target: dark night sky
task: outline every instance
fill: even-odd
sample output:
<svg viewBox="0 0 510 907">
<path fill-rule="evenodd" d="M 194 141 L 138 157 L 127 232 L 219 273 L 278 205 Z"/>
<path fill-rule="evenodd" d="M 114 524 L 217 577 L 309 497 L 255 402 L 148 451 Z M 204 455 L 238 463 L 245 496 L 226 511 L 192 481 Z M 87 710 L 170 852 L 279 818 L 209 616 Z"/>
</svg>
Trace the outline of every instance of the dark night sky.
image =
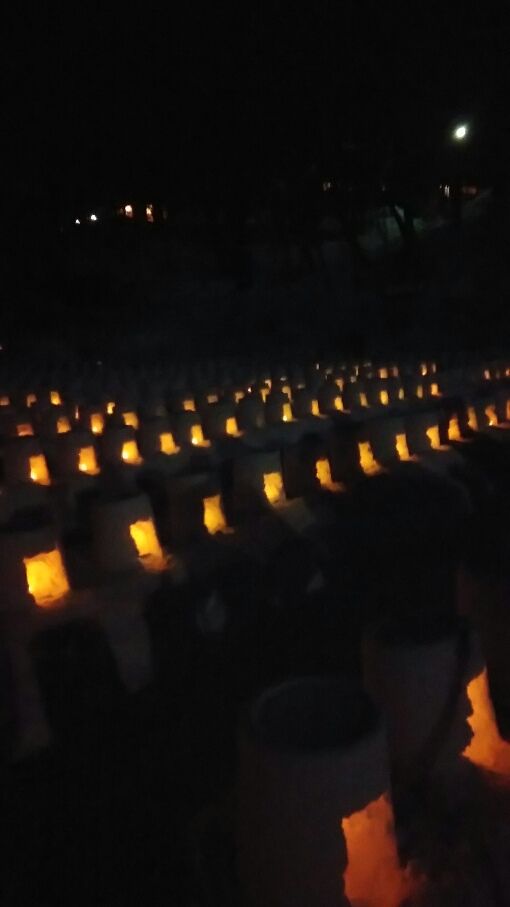
<svg viewBox="0 0 510 907">
<path fill-rule="evenodd" d="M 506 3 L 465 5 L 460 14 L 444 2 L 371 5 L 318 0 L 298 14 L 296 4 L 275 0 L 271 3 L 239 5 L 233 15 L 228 7 L 188 2 L 177 8 L 168 5 L 164 12 L 107 10 L 99 3 L 40 10 L 34 16 L 11 9 L 11 22 L 6 24 L 3 48 L 7 90 L 3 115 L 8 154 L 7 189 L 21 185 L 27 192 L 50 191 L 63 205 L 136 191 L 162 196 L 187 186 L 191 192 L 231 191 L 233 185 L 318 162 L 323 169 L 335 163 L 345 142 L 354 141 L 376 156 L 391 145 L 411 168 L 436 154 L 450 120 L 459 114 L 473 118 L 475 137 L 486 157 L 508 146 L 508 117 L 505 91 L 509 30 Z"/>
</svg>

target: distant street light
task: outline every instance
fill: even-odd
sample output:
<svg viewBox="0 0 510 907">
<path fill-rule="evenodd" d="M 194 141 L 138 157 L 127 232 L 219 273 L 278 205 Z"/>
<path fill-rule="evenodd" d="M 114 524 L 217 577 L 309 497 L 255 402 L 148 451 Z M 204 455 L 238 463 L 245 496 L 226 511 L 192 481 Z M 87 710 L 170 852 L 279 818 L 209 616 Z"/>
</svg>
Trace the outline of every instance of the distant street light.
<svg viewBox="0 0 510 907">
<path fill-rule="evenodd" d="M 90 221 L 95 222 L 98 220 L 97 215 L 93 213 L 90 216 Z"/>
<path fill-rule="evenodd" d="M 453 138 L 457 141 L 463 141 L 467 137 L 468 133 L 468 126 L 465 124 L 460 124 L 454 129 L 453 134 Z"/>
</svg>

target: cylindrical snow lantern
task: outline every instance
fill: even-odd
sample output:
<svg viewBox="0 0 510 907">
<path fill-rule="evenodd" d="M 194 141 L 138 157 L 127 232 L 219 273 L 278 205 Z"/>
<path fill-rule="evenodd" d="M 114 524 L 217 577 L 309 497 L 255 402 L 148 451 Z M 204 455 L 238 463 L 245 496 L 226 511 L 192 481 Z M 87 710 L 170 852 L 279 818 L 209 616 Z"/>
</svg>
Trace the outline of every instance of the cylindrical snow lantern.
<svg viewBox="0 0 510 907">
<path fill-rule="evenodd" d="M 141 566 L 148 570 L 158 571 L 165 568 L 165 558 L 156 531 L 153 512 L 148 498 L 144 494 L 128 496 L 97 501 L 91 508 L 91 520 L 94 556 L 98 566 L 106 575 L 128 570 Z"/>
<path fill-rule="evenodd" d="M 99 474 L 99 469 L 95 446 L 94 437 L 91 433 L 84 431 L 73 431 L 54 438 L 52 442 L 50 461 L 56 476 L 66 477 L 80 474 L 92 476 Z"/>
<path fill-rule="evenodd" d="M 98 439 L 98 446 L 100 455 L 101 463 L 116 465 L 123 463 L 127 465 L 139 465 L 142 461 L 137 442 L 135 429 L 131 426 L 114 424 L 110 424 L 105 429 L 103 433 Z"/>
<path fill-rule="evenodd" d="M 358 903 L 372 907 L 398 907 L 410 890 L 400 867 L 394 833 L 385 737 L 377 710 L 363 692 L 348 688 L 336 678 L 313 677 L 289 681 L 266 691 L 253 703 L 240 732 L 238 854 L 242 904 L 248 907 L 342 907 Z"/>
<path fill-rule="evenodd" d="M 69 591 L 69 584 L 61 550 L 54 529 L 50 524 L 30 529 L 14 529 L 6 528 L 0 532 L 0 570 L 2 593 L 0 597 L 0 610 L 22 610 L 32 607 L 38 607 L 44 609 L 56 607 L 64 603 L 65 597 Z"/>
<path fill-rule="evenodd" d="M 45 485 L 50 485 L 50 477 L 46 460 L 38 439 L 28 436 L 23 436 L 7 440 L 4 447 L 4 479 L 7 485 L 19 482 L 33 482 Z"/>
<path fill-rule="evenodd" d="M 270 451 L 251 452 L 235 459 L 233 463 L 233 503 L 234 509 L 242 512 L 247 511 L 265 509 L 269 506 L 277 506 L 285 501 L 285 494 L 283 480 L 280 450 Z"/>
<path fill-rule="evenodd" d="M 271 391 L 266 400 L 265 405 L 265 409 L 266 423 L 271 424 L 282 422 L 290 422 L 294 418 L 292 406 L 288 395 L 278 391 Z"/>
<path fill-rule="evenodd" d="M 238 426 L 241 431 L 249 431 L 265 427 L 265 411 L 264 404 L 259 395 L 247 393 L 238 403 L 236 411 Z"/>
<path fill-rule="evenodd" d="M 142 422 L 138 434 L 140 451 L 145 459 L 159 453 L 170 455 L 180 452 L 167 418 L 154 418 Z"/>
</svg>

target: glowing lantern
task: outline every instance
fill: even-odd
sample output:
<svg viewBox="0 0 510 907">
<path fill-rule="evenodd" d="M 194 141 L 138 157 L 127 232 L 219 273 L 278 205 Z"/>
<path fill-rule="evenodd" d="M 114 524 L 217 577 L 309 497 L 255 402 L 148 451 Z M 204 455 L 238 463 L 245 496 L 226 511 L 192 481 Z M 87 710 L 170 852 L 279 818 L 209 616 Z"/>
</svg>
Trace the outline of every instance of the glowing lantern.
<svg viewBox="0 0 510 907">
<path fill-rule="evenodd" d="M 123 443 L 121 455 L 125 463 L 138 465 L 142 462 L 139 452 L 137 444 L 135 440 L 130 440 Z"/>
<path fill-rule="evenodd" d="M 263 400 L 265 402 L 270 392 L 270 388 L 266 387 L 262 388 L 261 388 L 260 392 Z"/>
<path fill-rule="evenodd" d="M 344 386 L 344 381 L 342 378 L 338 378 L 335 383 L 336 383 L 340 390 L 341 391 L 343 390 Z"/>
<path fill-rule="evenodd" d="M 32 393 L 27 395 L 26 401 L 27 407 L 31 407 L 33 405 L 37 402 L 37 398 L 35 394 Z"/>
<path fill-rule="evenodd" d="M 154 223 L 153 206 L 151 205 L 147 205 L 145 209 L 146 217 L 146 218 L 149 223 Z"/>
<path fill-rule="evenodd" d="M 93 434 L 102 434 L 104 427 L 104 418 L 102 413 L 93 413 L 90 418 L 90 422 L 91 428 Z"/>
<path fill-rule="evenodd" d="M 400 400 L 404 400 L 405 398 L 404 388 L 401 387 L 399 390 L 398 395 L 398 399 Z"/>
<path fill-rule="evenodd" d="M 29 457 L 30 479 L 38 484 L 49 485 L 50 481 L 46 460 L 43 454 L 40 454 Z"/>
<path fill-rule="evenodd" d="M 281 389 L 284 394 L 290 399 L 291 399 L 291 389 L 289 385 L 283 385 Z"/>
<path fill-rule="evenodd" d="M 391 370 L 392 376 L 394 377 L 398 377 L 399 375 L 399 370 L 397 366 L 394 366 Z"/>
<path fill-rule="evenodd" d="M 374 457 L 370 442 L 366 441 L 364 442 L 360 442 L 358 446 L 359 451 L 360 463 L 361 468 L 366 475 L 372 475 L 381 471 L 381 467 Z"/>
<path fill-rule="evenodd" d="M 427 365 L 424 363 L 422 363 L 420 369 L 422 377 L 427 375 Z"/>
<path fill-rule="evenodd" d="M 192 411 L 192 412 L 196 411 L 195 401 L 193 399 L 189 398 L 183 401 L 183 409 L 186 411 Z"/>
<path fill-rule="evenodd" d="M 28 423 L 17 424 L 17 436 L 34 436 L 34 431 L 32 425 Z"/>
<path fill-rule="evenodd" d="M 436 426 L 432 426 L 425 432 L 428 438 L 432 449 L 442 449 L 443 445 L 441 444 L 439 432 L 439 428 L 436 424 Z"/>
<path fill-rule="evenodd" d="M 407 440 L 405 433 L 396 434 L 395 445 L 398 457 L 402 461 L 410 460 L 411 458 L 408 447 Z"/>
<path fill-rule="evenodd" d="M 241 435 L 238 428 L 237 421 L 235 417 L 229 417 L 226 421 L 225 428 L 226 434 L 235 437 Z"/>
<path fill-rule="evenodd" d="M 203 499 L 203 508 L 204 512 L 203 519 L 204 525 L 209 534 L 213 534 L 224 531 L 227 527 L 221 501 L 220 494 L 208 497 Z"/>
<path fill-rule="evenodd" d="M 384 793 L 378 798 L 340 822 L 345 839 L 347 854 L 347 865 L 343 875 L 345 894 L 350 904 L 368 905 L 366 907 L 399 907 L 412 892 L 416 885 L 409 873 L 400 866 L 394 828 L 393 808 L 388 795 Z"/>
<path fill-rule="evenodd" d="M 33 597 L 37 605 L 44 608 L 51 606 L 69 592 L 69 584 L 60 552 L 56 549 L 48 552 L 42 552 L 32 557 L 23 558 L 26 573 L 28 590 Z"/>
<path fill-rule="evenodd" d="M 218 401 L 218 395 L 216 394 L 211 394 L 207 396 L 207 402 L 210 404 L 217 403 Z"/>
<path fill-rule="evenodd" d="M 264 489 L 264 493 L 268 501 L 272 505 L 276 505 L 284 501 L 284 493 L 282 476 L 280 472 L 265 473 L 263 477 Z"/>
<path fill-rule="evenodd" d="M 458 419 L 457 417 L 451 417 L 449 421 L 448 428 L 448 439 L 451 441 L 463 441 L 462 436 L 460 430 Z"/>
<path fill-rule="evenodd" d="M 239 391 L 234 393 L 234 399 L 236 404 L 240 402 L 239 401 L 243 399 L 245 395 L 243 391 Z"/>
<path fill-rule="evenodd" d="M 343 411 L 344 409 L 342 398 L 340 396 L 336 396 L 334 400 L 334 408 L 338 411 Z"/>
<path fill-rule="evenodd" d="M 111 401 L 107 403 L 106 410 L 108 415 L 112 415 L 115 409 L 115 402 Z"/>
<path fill-rule="evenodd" d="M 387 379 L 388 377 L 388 369 L 386 368 L 383 368 L 379 369 L 379 378 L 382 379 Z"/>
<path fill-rule="evenodd" d="M 360 392 L 359 396 L 360 404 L 363 407 L 368 407 L 368 404 L 367 397 L 365 392 Z"/>
<path fill-rule="evenodd" d="M 320 414 L 318 400 L 314 399 L 311 404 L 311 411 L 312 415 L 317 416 L 321 415 Z"/>
<path fill-rule="evenodd" d="M 9 406 L 10 404 L 10 400 L 8 396 L 1 396 L 0 399 L 0 406 Z"/>
<path fill-rule="evenodd" d="M 175 443 L 174 438 L 171 432 L 165 432 L 160 435 L 160 448 L 161 452 L 168 455 L 176 453 L 179 449 Z"/>
<path fill-rule="evenodd" d="M 484 372 L 484 377 L 486 380 L 490 380 L 491 377 L 490 372 L 487 368 Z"/>
<path fill-rule="evenodd" d="M 129 219 L 133 218 L 133 208 L 131 204 L 126 204 L 124 207 L 124 212 L 125 216 Z"/>
<path fill-rule="evenodd" d="M 476 765 L 501 774 L 510 775 L 510 745 L 501 738 L 497 726 L 489 690 L 487 670 L 483 669 L 467 686 L 467 695 L 471 705 L 472 713 L 467 719 L 473 733 L 472 739 L 463 752 L 463 756 Z"/>
<path fill-rule="evenodd" d="M 324 490 L 333 491 L 339 491 L 344 489 L 341 483 L 334 482 L 331 475 L 331 469 L 329 461 L 327 458 L 321 458 L 316 461 L 316 477 L 320 485 Z"/>
<path fill-rule="evenodd" d="M 202 426 L 198 423 L 191 426 L 191 443 L 195 446 L 202 446 L 206 443 L 204 439 Z"/>
<path fill-rule="evenodd" d="M 54 390 L 50 392 L 50 401 L 52 405 L 62 405 L 62 402 L 61 397 L 59 392 L 55 390 Z"/>
<path fill-rule="evenodd" d="M 488 420 L 490 426 L 497 425 L 497 416 L 496 411 L 494 405 L 488 405 L 485 409 L 485 414 Z"/>
<path fill-rule="evenodd" d="M 153 519 L 137 520 L 129 526 L 130 535 L 134 543 L 139 557 L 147 570 L 157 570 L 164 569 L 166 563 L 155 529 Z"/>
<path fill-rule="evenodd" d="M 94 446 L 88 446 L 80 449 L 78 459 L 78 466 L 79 470 L 90 475 L 96 475 L 99 471 Z"/>
<path fill-rule="evenodd" d="M 437 383 L 432 383 L 431 385 L 430 392 L 432 396 L 439 396 L 439 388 Z"/>
<path fill-rule="evenodd" d="M 69 421 L 67 417 L 60 417 L 57 421 L 57 433 L 60 434 L 66 433 L 71 431 L 71 427 Z"/>
<path fill-rule="evenodd" d="M 134 412 L 124 412 L 123 415 L 123 420 L 125 425 L 132 427 L 137 430 L 139 426 L 139 420 L 137 414 Z"/>
<path fill-rule="evenodd" d="M 421 399 L 421 397 L 422 399 L 424 394 L 422 385 L 418 385 L 417 389 L 416 390 L 416 396 Z"/>
<path fill-rule="evenodd" d="M 284 403 L 282 411 L 282 418 L 284 422 L 289 422 L 293 419 L 291 406 L 290 403 Z"/>
<path fill-rule="evenodd" d="M 385 390 L 381 390 L 380 393 L 380 401 L 382 405 L 388 405 L 389 403 L 389 396 L 387 391 Z"/>
<path fill-rule="evenodd" d="M 474 431 L 478 431 L 478 423 L 475 409 L 471 406 L 472 407 L 468 407 L 467 414 L 468 412 L 468 425 L 470 429 Z"/>
</svg>

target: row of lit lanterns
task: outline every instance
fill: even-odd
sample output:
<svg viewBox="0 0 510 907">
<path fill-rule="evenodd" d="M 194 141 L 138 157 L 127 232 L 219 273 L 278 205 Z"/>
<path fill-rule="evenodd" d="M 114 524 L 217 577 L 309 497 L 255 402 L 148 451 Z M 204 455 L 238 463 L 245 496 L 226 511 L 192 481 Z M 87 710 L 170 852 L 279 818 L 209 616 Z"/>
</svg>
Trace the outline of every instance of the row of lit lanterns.
<svg viewBox="0 0 510 907">
<path fill-rule="evenodd" d="M 128 203 L 119 208 L 117 213 L 127 219 L 133 219 L 134 215 L 134 209 L 132 204 Z M 151 203 L 145 206 L 145 218 L 148 223 L 154 223 L 154 207 Z M 86 217 L 88 221 L 93 223 L 98 222 L 99 218 L 95 212 L 93 212 Z M 82 224 L 80 218 L 75 218 L 75 224 L 78 225 Z"/>
</svg>

